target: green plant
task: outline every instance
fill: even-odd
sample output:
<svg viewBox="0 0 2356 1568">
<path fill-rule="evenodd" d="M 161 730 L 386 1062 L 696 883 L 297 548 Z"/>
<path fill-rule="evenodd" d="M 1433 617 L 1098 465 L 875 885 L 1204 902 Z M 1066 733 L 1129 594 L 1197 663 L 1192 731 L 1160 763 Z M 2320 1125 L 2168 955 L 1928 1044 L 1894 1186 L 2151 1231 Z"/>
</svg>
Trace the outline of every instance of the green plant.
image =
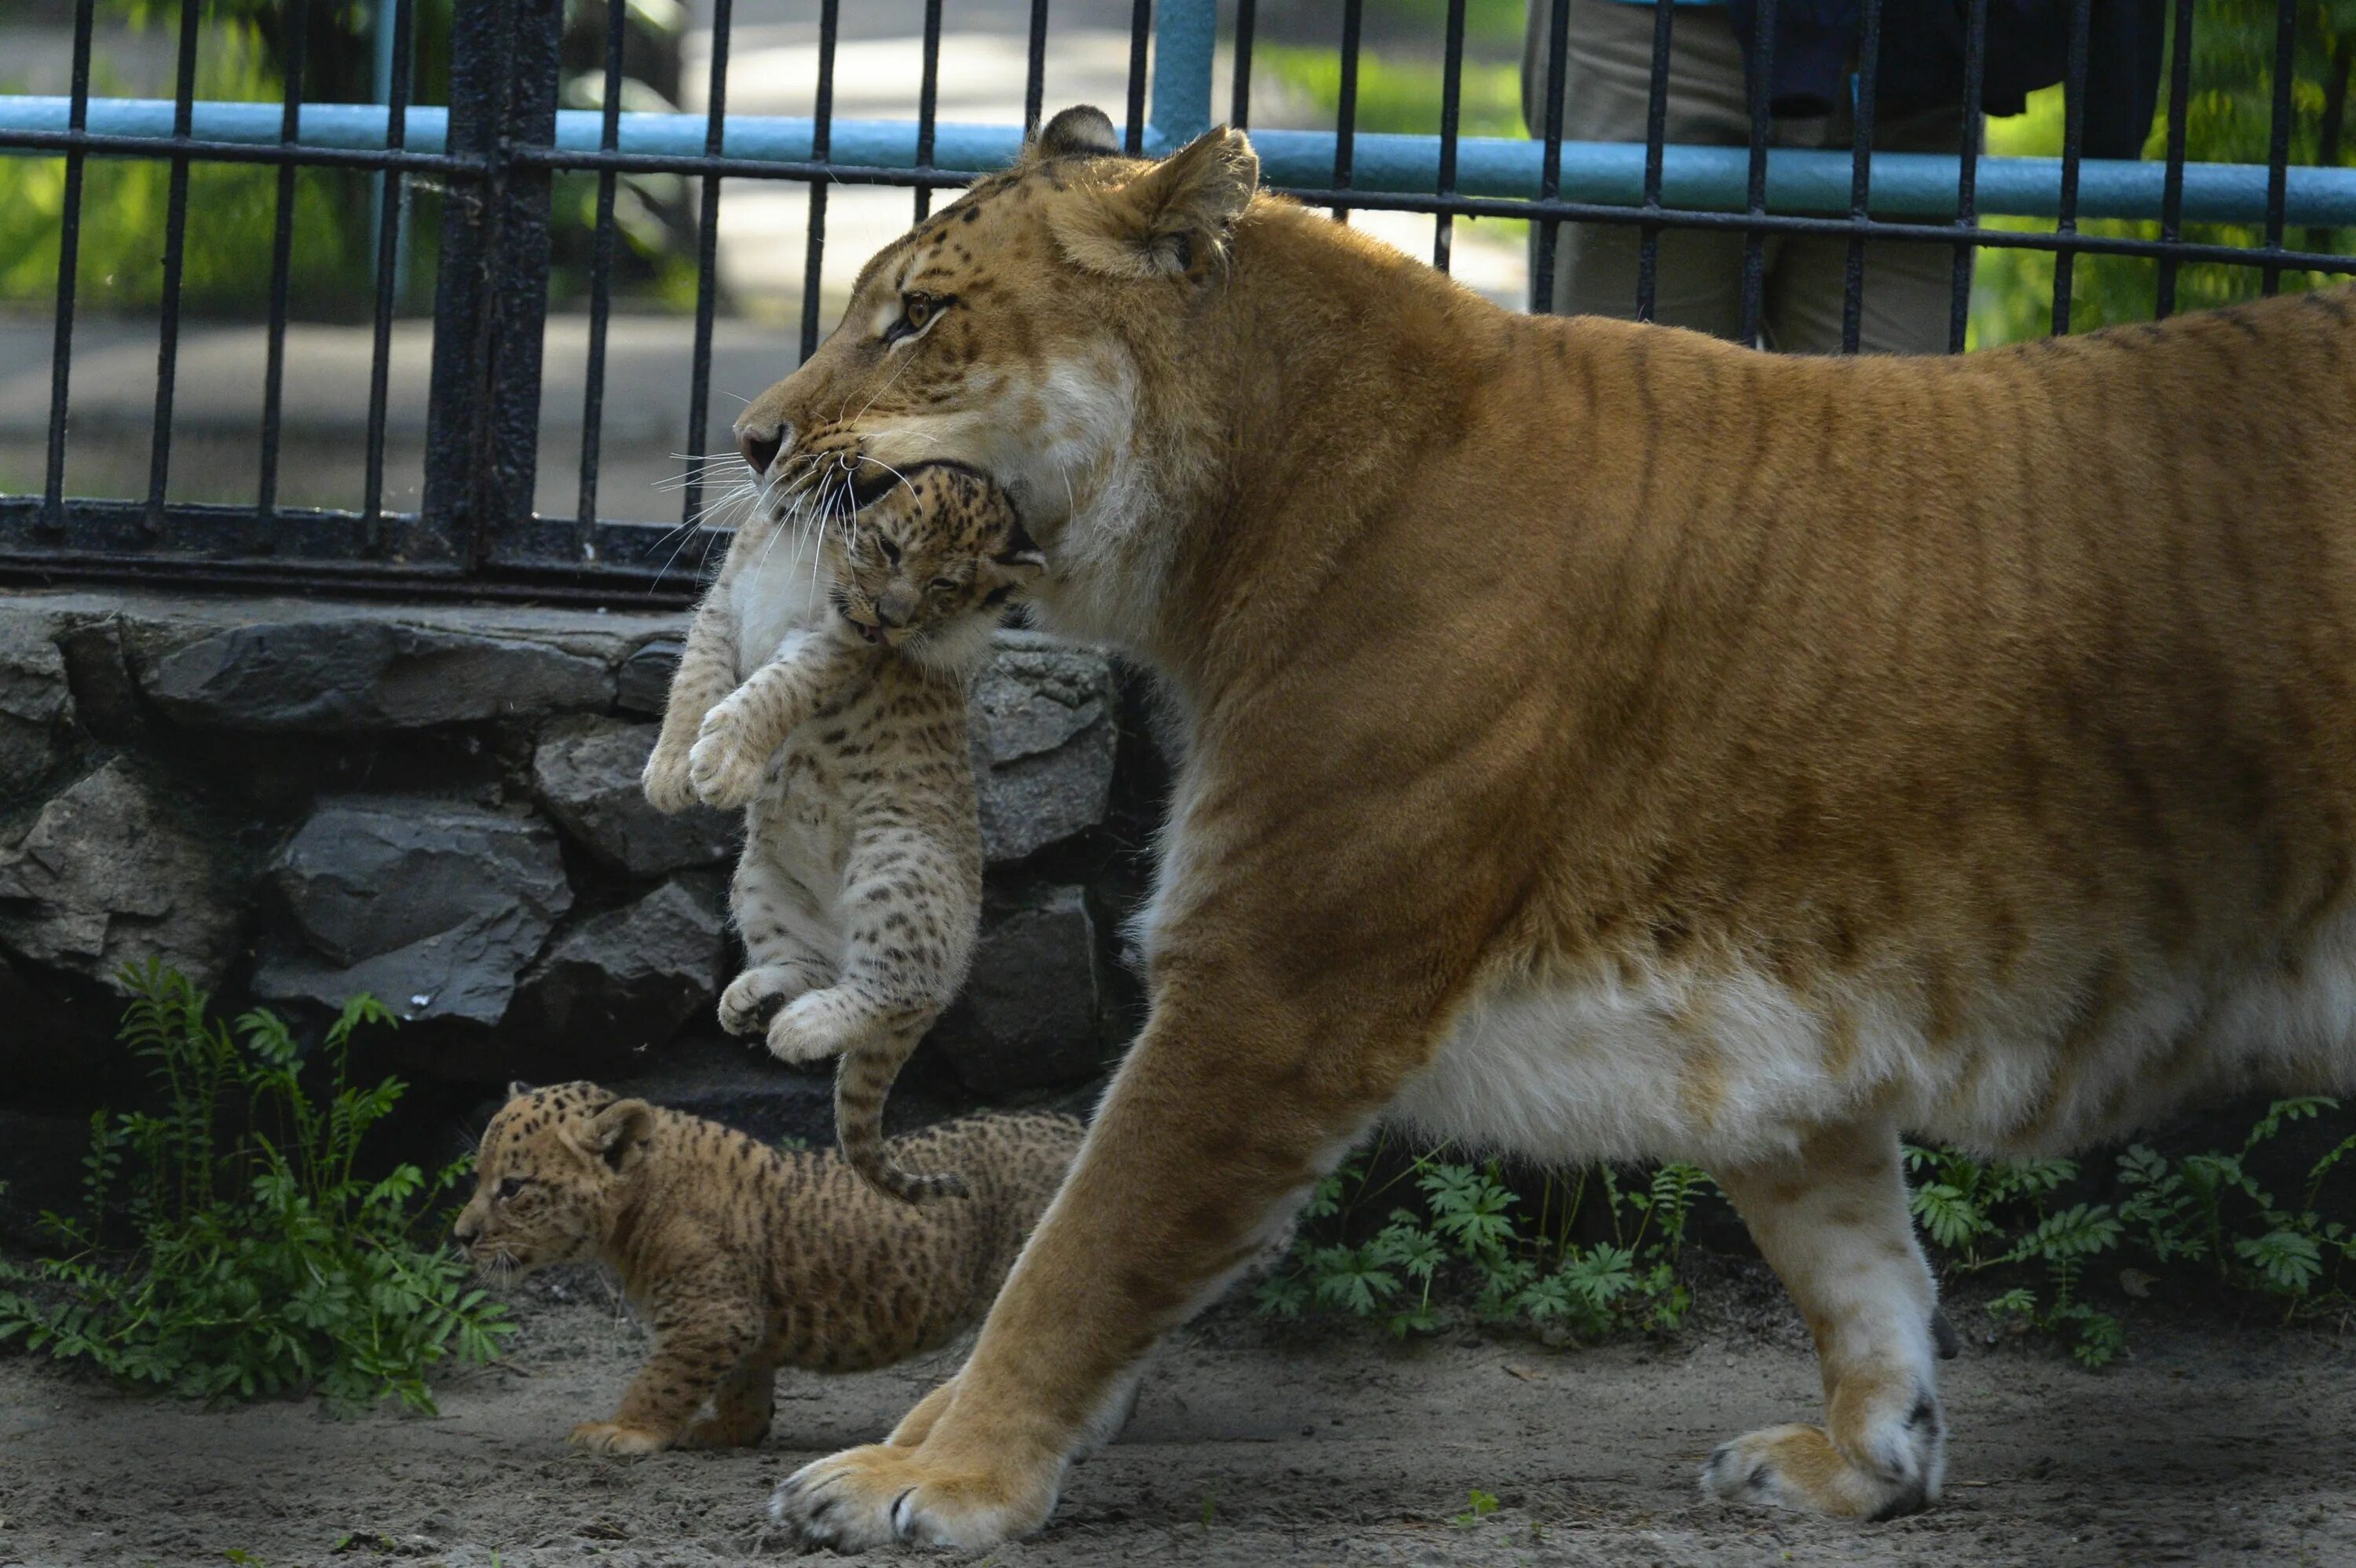
<svg viewBox="0 0 2356 1568">
<path fill-rule="evenodd" d="M 1440 1328 L 1450 1301 L 1462 1302 L 1482 1321 L 1527 1326 L 1588 1339 L 1632 1329 L 1670 1330 L 1683 1320 L 1691 1295 L 1676 1272 L 1690 1208 L 1710 1183 L 1698 1168 L 1680 1164 L 1658 1168 L 1640 1188 L 1625 1189 L 1608 1168 L 1542 1179 L 1537 1221 L 1526 1231 L 1514 1214 L 1529 1207 L 1494 1164 L 1479 1167 L 1441 1159 L 1444 1149 L 1419 1156 L 1396 1175 L 1378 1177 L 1378 1158 L 1355 1162 L 1321 1183 L 1303 1210 L 1301 1232 L 1290 1256 L 1258 1289 L 1258 1310 L 1290 1319 L 1314 1311 L 1368 1319 L 1399 1338 Z M 1390 1207 L 1370 1236 L 1354 1243 L 1354 1216 L 1373 1212 L 1385 1192 L 1411 1179 L 1417 1200 Z M 1612 1237 L 1581 1243 L 1570 1234 L 1581 1211 L 1600 1211 Z"/>
<path fill-rule="evenodd" d="M 208 1016 L 209 997 L 184 976 L 154 963 L 119 976 L 132 997 L 121 1035 L 147 1066 L 162 1104 L 160 1111 L 94 1115 L 81 1216 L 40 1218 L 62 1253 L 0 1278 L 22 1289 L 0 1291 L 0 1340 L 196 1397 L 241 1398 L 313 1389 L 337 1410 L 392 1398 L 423 1413 L 434 1409 L 426 1376 L 447 1357 L 484 1363 L 510 1329 L 503 1307 L 468 1286 L 465 1266 L 446 1247 L 419 1240 L 430 1207 L 470 1169 L 471 1159 L 457 1160 L 431 1179 L 407 1163 L 373 1180 L 357 1173 L 362 1145 L 404 1092 L 395 1077 L 363 1089 L 350 1083 L 349 1040 L 361 1025 L 394 1022 L 372 997 L 354 997 L 309 1053 L 281 1020 L 264 1010 L 247 1012 L 231 1028 Z M 129 1244 L 116 1247 L 106 1233 L 118 1199 Z"/>
<path fill-rule="evenodd" d="M 1451 1517 L 1452 1522 L 1461 1527 L 1472 1527 L 1498 1509 L 1499 1500 L 1495 1496 L 1477 1488 L 1469 1490 L 1469 1506 L 1466 1510 Z"/>
<path fill-rule="evenodd" d="M 2123 1196 L 2116 1204 L 2081 1202 L 2051 1211 L 2047 1200 L 2079 1175 L 2071 1161 L 1980 1162 L 1952 1149 L 1907 1148 L 1908 1167 L 1923 1175 L 1912 1194 L 1912 1211 L 1953 1274 L 2023 1266 L 2038 1273 L 2039 1283 L 2015 1285 L 1987 1304 L 1999 1321 L 2062 1335 L 2088 1367 L 2105 1365 L 2126 1347 L 2123 1325 L 2082 1299 L 2083 1275 L 2089 1261 L 2113 1252 L 2127 1252 L 2158 1268 L 2188 1263 L 2206 1264 L 2221 1285 L 2279 1296 L 2290 1314 L 2339 1302 L 2326 1276 L 2356 1254 L 2356 1235 L 2344 1221 L 2326 1218 L 2319 1206 L 2325 1180 L 2356 1146 L 2356 1134 L 2343 1139 L 2311 1165 L 2297 1208 L 2283 1208 L 2246 1170 L 2249 1156 L 2291 1124 L 2338 1108 L 2333 1100 L 2312 1096 L 2276 1101 L 2252 1126 L 2238 1150 L 2195 1153 L 2172 1162 L 2144 1144 L 2133 1145 L 2116 1157 L 2115 1177 Z"/>
</svg>

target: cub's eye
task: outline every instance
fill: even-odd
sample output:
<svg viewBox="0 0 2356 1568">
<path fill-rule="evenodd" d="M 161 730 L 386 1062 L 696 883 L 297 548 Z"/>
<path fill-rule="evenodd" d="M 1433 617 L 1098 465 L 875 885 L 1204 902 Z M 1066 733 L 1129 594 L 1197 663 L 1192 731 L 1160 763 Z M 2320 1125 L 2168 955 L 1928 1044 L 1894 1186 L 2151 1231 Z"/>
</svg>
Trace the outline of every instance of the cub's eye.
<svg viewBox="0 0 2356 1568">
<path fill-rule="evenodd" d="M 937 577 L 932 580 L 930 586 L 933 592 L 947 594 L 954 592 L 959 587 L 956 580 L 947 577 Z"/>
<path fill-rule="evenodd" d="M 901 315 L 884 331 L 884 338 L 887 345 L 914 336 L 923 331 L 948 303 L 944 297 L 916 291 L 903 293 Z"/>
<path fill-rule="evenodd" d="M 528 1183 L 528 1179 L 511 1176 L 501 1180 L 497 1189 L 497 1198 L 502 1201 L 512 1200 Z"/>
<path fill-rule="evenodd" d="M 900 561 L 902 555 L 901 548 L 888 537 L 879 535 L 877 543 L 887 562 L 896 565 Z"/>
</svg>

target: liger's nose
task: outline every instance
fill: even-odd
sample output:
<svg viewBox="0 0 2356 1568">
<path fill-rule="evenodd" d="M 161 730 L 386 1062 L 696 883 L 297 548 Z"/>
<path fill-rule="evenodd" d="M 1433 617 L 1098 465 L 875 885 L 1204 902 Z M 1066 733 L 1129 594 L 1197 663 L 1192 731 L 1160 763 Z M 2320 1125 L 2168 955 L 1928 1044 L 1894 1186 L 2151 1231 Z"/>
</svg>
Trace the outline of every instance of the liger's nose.
<svg viewBox="0 0 2356 1568">
<path fill-rule="evenodd" d="M 783 446 L 783 432 L 780 428 L 746 425 L 738 429 L 737 435 L 740 450 L 756 478 L 765 475 Z"/>
<path fill-rule="evenodd" d="M 462 1213 L 453 1227 L 453 1235 L 461 1245 L 471 1244 L 479 1232 L 479 1223 L 471 1213 Z"/>
<path fill-rule="evenodd" d="M 883 625 L 894 629 L 904 628 L 909 622 L 913 608 L 912 601 L 900 594 L 888 592 L 876 599 L 874 606 L 876 617 Z"/>
</svg>

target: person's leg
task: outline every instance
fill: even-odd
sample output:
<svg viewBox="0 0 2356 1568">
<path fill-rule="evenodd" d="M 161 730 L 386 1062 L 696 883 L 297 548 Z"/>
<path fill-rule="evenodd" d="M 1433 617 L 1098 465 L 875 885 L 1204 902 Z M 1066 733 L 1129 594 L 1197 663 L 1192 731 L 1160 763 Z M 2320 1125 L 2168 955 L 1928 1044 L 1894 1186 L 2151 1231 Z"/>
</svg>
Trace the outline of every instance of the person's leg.
<svg viewBox="0 0 2356 1568">
<path fill-rule="evenodd" d="M 1641 143 L 1646 138 L 1655 22 L 1653 7 L 1605 0 L 1573 0 L 1569 9 L 1563 89 L 1564 133 L 1567 140 Z M 1740 144 L 1748 136 L 1740 51 L 1721 9 L 1687 5 L 1676 8 L 1665 105 L 1665 136 L 1669 143 Z M 1655 320 L 1731 337 L 1740 325 L 1741 236 L 1670 228 L 1658 236 Z M 1593 314 L 1633 320 L 1637 310 L 1641 230 L 1633 225 L 1563 224 L 1558 231 L 1553 309 L 1559 314 Z M 1544 134 L 1550 4 L 1531 0 L 1524 60 L 1524 111 L 1532 135 Z M 1533 225 L 1531 247 L 1535 270 L 1539 231 Z"/>
<path fill-rule="evenodd" d="M 1952 301 L 1953 250 L 1942 244 L 1871 240 L 1865 244 L 1858 351 L 1892 354 L 1942 354 L 1948 347 Z M 1786 236 L 1770 279 L 1766 315 L 1768 346 L 1780 351 L 1837 354 L 1842 347 L 1848 240 L 1826 234 Z M 1950 107 L 1896 119 L 1878 128 L 1875 142 L 1879 151 L 1954 152 L 1960 142 L 1960 121 L 1955 110 Z M 1852 145 L 1850 123 L 1844 114 L 1826 123 L 1821 144 L 1842 150 Z"/>
</svg>

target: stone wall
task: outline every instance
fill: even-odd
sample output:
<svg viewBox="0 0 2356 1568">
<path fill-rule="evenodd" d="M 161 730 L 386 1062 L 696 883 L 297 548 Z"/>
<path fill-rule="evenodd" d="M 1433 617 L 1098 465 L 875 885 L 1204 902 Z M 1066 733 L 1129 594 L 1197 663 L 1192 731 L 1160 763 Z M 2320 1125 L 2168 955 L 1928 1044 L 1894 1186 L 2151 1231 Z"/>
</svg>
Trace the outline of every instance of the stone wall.
<svg viewBox="0 0 2356 1568">
<path fill-rule="evenodd" d="M 829 1134 L 825 1076 L 787 1072 L 757 1049 L 718 1035 L 712 1006 L 738 959 L 725 921 L 725 879 L 739 827 L 733 815 L 654 813 L 637 788 L 679 646 L 681 616 L 508 606 L 29 592 L 0 594 L 0 1170 L 58 1127 L 27 1125 L 135 1093 L 138 1076 L 112 1041 L 121 965 L 162 958 L 218 991 L 224 1009 L 255 1001 L 306 1019 L 364 989 L 404 1019 L 384 1049 L 394 1067 L 461 1104 L 515 1077 L 642 1081 L 667 1099 L 806 1136 Z M 1114 935 L 1140 888 L 1146 829 L 1133 816 L 1147 754 L 1123 726 L 1122 688 L 1104 657 L 1026 633 L 1003 633 L 975 695 L 973 740 L 989 869 L 984 928 L 969 991 L 912 1062 L 896 1122 L 982 1103 L 1066 1097 L 1092 1082 L 1135 1026 L 1136 989 L 1119 965 Z"/>
</svg>

